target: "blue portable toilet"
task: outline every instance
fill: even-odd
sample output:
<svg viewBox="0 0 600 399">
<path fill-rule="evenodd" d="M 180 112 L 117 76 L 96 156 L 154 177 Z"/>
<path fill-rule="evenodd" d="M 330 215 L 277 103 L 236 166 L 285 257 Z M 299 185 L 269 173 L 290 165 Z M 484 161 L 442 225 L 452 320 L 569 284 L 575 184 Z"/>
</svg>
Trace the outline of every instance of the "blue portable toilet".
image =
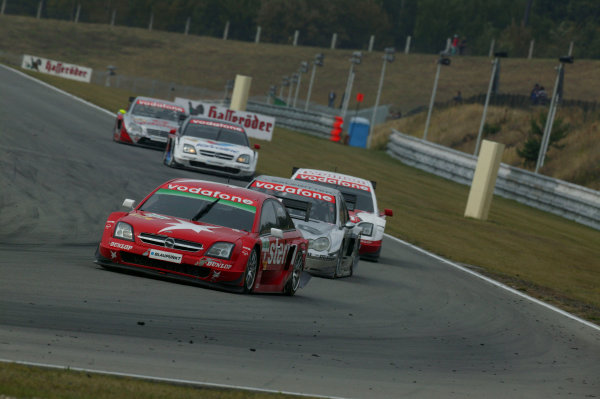
<svg viewBox="0 0 600 399">
<path fill-rule="evenodd" d="M 352 146 L 366 148 L 370 127 L 370 123 L 368 119 L 360 117 L 353 117 L 350 121 L 348 132 L 349 138 L 349 145 Z"/>
</svg>

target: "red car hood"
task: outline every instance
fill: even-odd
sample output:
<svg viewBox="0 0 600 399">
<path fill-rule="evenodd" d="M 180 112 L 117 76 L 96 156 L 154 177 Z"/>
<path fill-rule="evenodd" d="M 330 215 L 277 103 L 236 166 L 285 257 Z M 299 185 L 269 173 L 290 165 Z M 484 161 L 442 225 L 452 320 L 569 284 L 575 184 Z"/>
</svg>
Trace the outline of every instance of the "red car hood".
<svg viewBox="0 0 600 399">
<path fill-rule="evenodd" d="M 130 224 L 133 228 L 136 237 L 141 233 L 167 236 L 175 238 L 203 244 L 206 249 L 213 243 L 218 241 L 235 242 L 240 238 L 246 236 L 247 232 L 226 227 L 187 220 L 148 212 L 138 211 L 133 211 L 128 214 L 119 220 Z"/>
</svg>

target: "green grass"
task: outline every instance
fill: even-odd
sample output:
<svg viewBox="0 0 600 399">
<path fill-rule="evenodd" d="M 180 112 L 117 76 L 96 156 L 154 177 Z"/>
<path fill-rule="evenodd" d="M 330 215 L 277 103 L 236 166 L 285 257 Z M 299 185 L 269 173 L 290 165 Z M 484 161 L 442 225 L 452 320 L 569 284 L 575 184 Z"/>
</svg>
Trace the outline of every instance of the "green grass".
<svg viewBox="0 0 600 399">
<path fill-rule="evenodd" d="M 298 398 L 298 396 L 273 393 L 265 393 L 242 390 L 192 387 L 180 384 L 159 383 L 136 378 L 120 377 L 61 369 L 53 369 L 5 363 L 0 362 L 0 398 L 6 398 L 74 399 L 83 398 L 106 399 L 130 398 L 159 399 L 287 399 Z"/>
</svg>

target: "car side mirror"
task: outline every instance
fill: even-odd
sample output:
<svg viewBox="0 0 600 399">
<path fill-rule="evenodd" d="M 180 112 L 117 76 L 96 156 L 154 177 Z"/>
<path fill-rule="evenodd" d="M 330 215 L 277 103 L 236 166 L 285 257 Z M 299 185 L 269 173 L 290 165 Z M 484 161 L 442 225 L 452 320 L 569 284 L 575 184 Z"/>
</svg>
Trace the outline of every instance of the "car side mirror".
<svg viewBox="0 0 600 399">
<path fill-rule="evenodd" d="M 393 211 L 390 209 L 384 209 L 384 213 L 383 211 L 382 215 L 389 216 L 393 216 Z"/>
<path fill-rule="evenodd" d="M 277 238 L 282 239 L 284 238 L 283 231 L 280 229 L 272 227 L 271 230 L 271 235 Z"/>
<path fill-rule="evenodd" d="M 258 144 L 254 144 L 254 148 L 257 150 L 258 150 L 262 147 Z"/>
<path fill-rule="evenodd" d="M 135 204 L 135 200 L 131 199 L 125 199 L 122 204 L 122 206 L 129 209 L 133 209 Z"/>
<path fill-rule="evenodd" d="M 356 225 L 356 224 L 350 221 L 349 221 L 343 226 L 348 229 L 353 229 Z"/>
</svg>

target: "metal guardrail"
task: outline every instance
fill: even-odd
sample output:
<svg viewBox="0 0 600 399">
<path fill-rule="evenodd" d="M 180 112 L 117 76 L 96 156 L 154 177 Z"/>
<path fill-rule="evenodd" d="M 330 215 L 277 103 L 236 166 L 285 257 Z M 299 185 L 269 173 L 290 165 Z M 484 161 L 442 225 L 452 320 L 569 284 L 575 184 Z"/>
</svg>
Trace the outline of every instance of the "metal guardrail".
<svg viewBox="0 0 600 399">
<path fill-rule="evenodd" d="M 495 194 L 563 217 L 596 229 L 600 231 L 600 192 L 564 181 L 537 174 L 505 164 L 501 164 L 495 187 Z M 477 160 L 474 155 L 468 154 L 417 138 L 403 134 L 394 130 L 387 147 L 388 154 L 406 164 L 439 176 L 467 185 L 471 184 Z"/>
</svg>

